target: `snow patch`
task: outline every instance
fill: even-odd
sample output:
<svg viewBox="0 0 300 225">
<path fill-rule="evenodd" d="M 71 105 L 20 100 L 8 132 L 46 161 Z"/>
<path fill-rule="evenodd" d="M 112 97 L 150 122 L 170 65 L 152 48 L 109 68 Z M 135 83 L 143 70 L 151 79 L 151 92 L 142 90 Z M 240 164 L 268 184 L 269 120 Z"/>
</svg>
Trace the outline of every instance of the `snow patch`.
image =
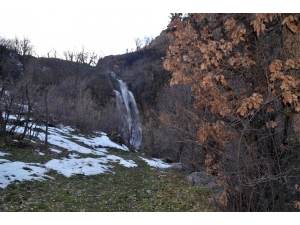
<svg viewBox="0 0 300 225">
<path fill-rule="evenodd" d="M 61 135 L 53 132 L 50 132 L 49 136 L 48 134 L 48 143 L 61 147 L 68 150 L 69 151 L 75 151 L 79 153 L 88 154 L 100 155 L 104 155 L 103 151 L 96 149 L 98 150 L 92 150 L 88 148 L 82 146 L 69 140 Z M 39 137 L 42 141 L 44 138 L 44 134 L 39 134 Z"/>
<path fill-rule="evenodd" d="M 74 158 L 81 157 L 77 154 L 73 153 L 71 155 L 70 153 L 68 157 L 70 158 Z"/>
<path fill-rule="evenodd" d="M 137 163 L 136 165 L 135 162 L 131 160 L 124 160 L 123 158 L 113 155 L 108 155 L 106 158 L 109 160 L 114 161 L 112 162 L 116 162 L 119 161 L 119 165 L 120 164 L 124 166 L 129 168 L 132 167 L 137 167 Z"/>
<path fill-rule="evenodd" d="M 63 152 L 61 150 L 57 150 L 52 148 L 50 148 L 50 151 L 60 154 L 59 153 Z"/>
<path fill-rule="evenodd" d="M 168 168 L 172 166 L 164 162 L 160 159 L 153 158 L 152 160 L 141 157 L 139 157 L 143 160 L 150 166 L 152 167 L 163 168 Z"/>
<path fill-rule="evenodd" d="M 9 162 L 11 161 L 4 159 L 0 159 L 0 163 Z"/>
<path fill-rule="evenodd" d="M 54 159 L 46 163 L 45 166 L 49 169 L 55 170 L 59 173 L 63 174 L 64 176 L 69 177 L 76 174 L 90 175 L 94 175 L 106 172 L 112 167 L 108 165 L 103 165 L 103 164 L 108 162 L 106 161 L 101 159 L 87 158 L 82 159 L 84 158 L 78 159 L 72 158 L 70 159 L 64 158 L 60 160 Z"/>
<path fill-rule="evenodd" d="M 126 151 L 129 151 L 127 147 L 123 145 L 122 146 L 115 143 L 110 140 L 105 133 L 94 133 L 102 136 L 98 137 L 87 138 L 79 135 L 71 134 L 74 130 L 70 127 L 65 127 L 61 126 L 60 128 L 49 128 L 48 143 L 65 149 L 72 152 L 67 158 L 57 159 L 53 159 L 43 165 L 38 163 L 10 162 L 9 160 L 0 158 L 0 188 L 4 188 L 14 181 L 34 180 L 38 180 L 42 181 L 46 178 L 54 178 L 49 176 L 45 175 L 50 169 L 55 170 L 67 177 L 69 177 L 75 174 L 94 175 L 106 172 L 111 172 L 110 170 L 113 166 L 107 164 L 111 162 L 115 162 L 126 167 L 138 167 L 133 160 L 126 160 L 120 157 L 113 155 L 107 155 L 108 151 L 103 147 L 111 147 Z M 91 154 L 100 156 L 104 156 L 101 158 L 80 158 L 80 155 L 73 152 L 84 154 Z M 70 140 L 73 139 L 77 140 L 92 148 L 84 147 Z M 42 131 L 37 137 L 44 141 L 45 135 Z M 62 151 L 54 148 L 50 148 L 50 151 L 60 154 Z M 0 152 L 0 157 L 2 156 L 9 155 L 9 153 Z M 22 132 L 24 128 L 22 127 L 17 127 L 17 131 Z M 46 155 L 38 150 L 37 151 L 40 156 Z"/>
<path fill-rule="evenodd" d="M 41 181 L 45 180 L 44 177 L 50 177 L 45 175 L 46 169 L 42 168 L 40 164 L 33 164 L 21 162 L 16 161 L 18 162 L 11 162 L 0 164 L 0 188 L 4 188 L 14 181 L 19 180 L 17 181 L 32 180 L 37 180 Z"/>
<path fill-rule="evenodd" d="M 108 165 L 109 161 L 116 162 L 126 167 L 136 167 L 137 165 L 131 160 L 124 160 L 123 158 L 116 156 L 112 155 L 108 155 L 107 157 L 100 158 L 94 159 L 96 158 L 75 158 L 78 154 L 71 154 L 69 155 L 70 159 L 66 158 L 60 159 L 54 159 L 50 161 L 45 164 L 46 168 L 50 169 L 55 170 L 59 173 L 63 174 L 64 176 L 69 177 L 76 174 L 91 175 L 95 175 L 107 172 L 110 172 L 109 168 L 113 168 L 113 166 L 107 165 L 102 165 L 107 163 Z"/>
<path fill-rule="evenodd" d="M 11 155 L 10 153 L 5 153 L 0 151 L 0 156 Z"/>
<path fill-rule="evenodd" d="M 42 156 L 46 155 L 38 150 L 35 151 L 41 156 Z"/>
<path fill-rule="evenodd" d="M 67 134 L 71 131 L 73 130 L 73 129 L 69 127 L 59 129 L 57 128 L 49 128 L 48 141 L 51 144 L 68 150 L 69 151 L 75 151 L 79 153 L 88 154 L 92 154 L 101 156 L 106 154 L 106 149 L 100 148 L 95 149 L 97 150 L 92 150 L 90 149 L 73 142 L 66 137 L 65 134 Z M 80 140 L 87 141 L 87 139 L 82 137 L 80 137 L 77 135 L 71 135 L 71 139 L 72 138 Z M 40 133 L 38 137 L 42 140 L 44 140 L 45 136 L 45 134 L 44 133 Z"/>
<path fill-rule="evenodd" d="M 106 135 L 102 135 L 101 137 L 95 137 L 89 138 L 81 137 L 73 135 L 73 138 L 82 142 L 87 145 L 98 149 L 97 147 L 99 146 L 104 147 L 110 147 L 115 148 L 126 151 L 130 151 L 129 150 L 125 145 L 119 145 L 111 141 Z"/>
</svg>

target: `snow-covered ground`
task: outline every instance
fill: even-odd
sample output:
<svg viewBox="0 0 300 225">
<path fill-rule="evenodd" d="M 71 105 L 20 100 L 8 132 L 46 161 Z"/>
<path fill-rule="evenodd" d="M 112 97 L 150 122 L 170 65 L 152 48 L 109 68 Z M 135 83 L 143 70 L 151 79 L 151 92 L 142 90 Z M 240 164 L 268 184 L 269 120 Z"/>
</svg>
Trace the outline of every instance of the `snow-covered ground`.
<svg viewBox="0 0 300 225">
<path fill-rule="evenodd" d="M 4 159 L 0 159 L 0 187 L 4 188 L 11 183 L 16 180 L 20 181 L 29 180 L 38 180 L 42 181 L 46 178 L 52 178 L 49 176 L 45 175 L 46 169 L 40 164 L 35 164 L 20 162 L 19 161 L 15 162 L 10 162 L 9 160 L 1 161 Z"/>
<path fill-rule="evenodd" d="M 150 166 L 152 167 L 163 168 L 167 168 L 171 167 L 171 165 L 164 162 L 160 159 L 153 158 L 152 160 L 141 157 L 139 157 L 143 160 Z"/>
<path fill-rule="evenodd" d="M 4 153 L 0 151 L 0 157 L 3 156 L 8 155 L 12 155 L 9 153 Z"/>
<path fill-rule="evenodd" d="M 119 149 L 119 150 L 128 151 L 127 147 L 123 145 L 122 146 L 115 143 L 110 140 L 105 133 L 99 132 L 90 138 L 85 137 L 81 135 L 72 134 L 73 128 L 62 126 L 59 128 L 55 128 L 49 127 L 48 143 L 54 146 L 49 149 L 59 155 L 62 151 L 57 149 L 64 149 L 71 152 L 67 157 L 63 157 L 60 159 L 53 159 L 44 164 L 19 162 L 12 162 L 4 158 L 2 158 L 9 154 L 0 149 L 0 188 L 4 188 L 12 182 L 17 180 L 21 182 L 25 180 L 38 180 L 43 181 L 46 179 L 54 179 L 46 174 L 49 170 L 54 170 L 62 174 L 67 177 L 77 174 L 92 175 L 108 172 L 112 172 L 113 165 L 109 164 L 112 162 L 116 162 L 125 167 L 136 167 L 137 165 L 133 160 L 126 160 L 118 156 L 109 154 L 107 148 L 111 147 Z M 171 166 L 157 159 L 152 160 L 141 158 L 144 160 L 151 166 L 162 168 L 167 168 Z M 83 157 L 83 156 L 88 154 L 97 156 L 99 158 Z M 40 133 L 38 136 L 39 139 L 44 140 L 44 133 Z M 43 157 L 44 153 L 37 150 L 38 154 Z M 83 143 L 86 147 L 83 146 L 78 143 Z"/>
</svg>

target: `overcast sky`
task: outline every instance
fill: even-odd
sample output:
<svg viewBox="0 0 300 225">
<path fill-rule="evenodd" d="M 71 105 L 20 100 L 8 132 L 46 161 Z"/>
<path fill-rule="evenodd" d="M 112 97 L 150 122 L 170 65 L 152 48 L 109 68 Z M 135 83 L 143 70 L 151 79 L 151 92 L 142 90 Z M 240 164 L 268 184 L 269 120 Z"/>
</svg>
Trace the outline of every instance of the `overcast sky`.
<svg viewBox="0 0 300 225">
<path fill-rule="evenodd" d="M 147 36 L 157 37 L 168 25 L 170 12 L 254 12 L 258 11 L 263 12 L 279 12 L 284 10 L 282 5 L 277 5 L 277 9 L 271 8 L 260 0 L 245 1 L 227 0 L 215 0 L 211 1 L 191 0 L 174 0 L 170 1 L 162 0 L 150 0 L 146 1 L 140 0 L 59 0 L 1 0 L 0 7 L 0 36 L 7 38 L 13 38 L 16 36 L 20 38 L 27 37 L 30 39 L 35 48 L 35 51 L 38 56 L 44 56 L 50 51 L 55 49 L 61 57 L 62 52 L 68 50 L 72 51 L 79 50 L 84 46 L 86 50 L 91 50 L 95 51 L 102 56 L 113 54 L 124 54 L 126 49 L 130 50 L 135 48 L 134 38 L 143 38 Z"/>
<path fill-rule="evenodd" d="M 86 50 L 93 50 L 102 55 L 119 54 L 124 54 L 127 49 L 135 48 L 135 43 L 134 38 L 143 38 L 147 36 L 157 37 L 161 31 L 167 27 L 170 13 L 157 11 L 147 10 L 147 4 L 142 2 L 137 1 L 135 10 L 134 4 L 127 5 L 128 1 L 114 1 L 110 0 L 104 1 L 85 0 L 77 1 L 59 0 L 44 1 L 40 0 L 36 1 L 32 0 L 7 0 L 5 3 L 1 2 L 0 25 L 0 36 L 7 38 L 13 38 L 16 36 L 20 38 L 28 37 L 34 46 L 37 55 L 42 56 L 54 48 L 62 57 L 62 52 L 66 50 L 80 50 L 83 45 Z M 154 9 L 153 5 L 149 8 Z"/>
</svg>

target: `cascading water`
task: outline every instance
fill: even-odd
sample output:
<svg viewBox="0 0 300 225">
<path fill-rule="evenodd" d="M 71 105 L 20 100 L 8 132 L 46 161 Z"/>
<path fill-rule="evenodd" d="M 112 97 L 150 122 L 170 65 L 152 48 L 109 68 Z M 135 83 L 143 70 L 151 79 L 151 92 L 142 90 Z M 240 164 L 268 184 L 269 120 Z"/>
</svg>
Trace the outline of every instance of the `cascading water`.
<svg viewBox="0 0 300 225">
<path fill-rule="evenodd" d="M 142 139 L 142 130 L 140 126 L 139 115 L 139 113 L 135 99 L 132 93 L 128 89 L 126 83 L 121 80 L 114 72 L 110 72 L 111 76 L 118 81 L 119 86 L 121 93 L 117 90 L 114 90 L 116 98 L 116 104 L 117 108 L 122 116 L 123 116 L 125 122 L 125 126 L 123 132 L 128 134 L 130 144 L 134 146 L 134 147 L 138 149 L 140 147 Z"/>
</svg>

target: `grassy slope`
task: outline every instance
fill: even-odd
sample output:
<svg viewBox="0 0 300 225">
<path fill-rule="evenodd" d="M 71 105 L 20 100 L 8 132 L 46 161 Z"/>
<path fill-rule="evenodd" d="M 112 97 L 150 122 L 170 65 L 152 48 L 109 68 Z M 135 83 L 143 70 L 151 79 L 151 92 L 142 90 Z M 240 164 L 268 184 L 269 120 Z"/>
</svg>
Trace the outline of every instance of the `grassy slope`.
<svg viewBox="0 0 300 225">
<path fill-rule="evenodd" d="M 88 176 L 78 175 L 67 178 L 53 171 L 49 171 L 48 175 L 55 177 L 54 181 L 50 179 L 44 182 L 38 181 L 15 182 L 4 189 L 0 189 L 0 211 L 99 211 L 97 212 L 119 211 L 215 211 L 214 207 L 208 203 L 211 195 L 210 191 L 194 187 L 189 187 L 185 181 L 183 174 L 177 171 L 166 169 L 154 169 L 149 167 L 144 161 L 140 159 L 138 153 L 126 152 L 118 150 L 109 150 L 112 154 L 117 155 L 125 159 L 133 159 L 139 166 L 130 169 L 116 163 L 111 163 L 114 167 L 110 173 Z M 53 158 L 60 158 L 65 157 L 70 153 L 65 150 L 60 154 L 56 154 L 47 150 L 41 150 L 46 156 L 39 156 L 36 147 L 25 149 L 11 148 L 3 146 L 2 151 L 11 153 L 13 154 L 2 157 L 12 161 L 35 162 L 44 163 Z M 98 157 L 89 154 L 89 157 Z M 87 155 L 82 155 L 82 157 L 87 157 Z"/>
</svg>

